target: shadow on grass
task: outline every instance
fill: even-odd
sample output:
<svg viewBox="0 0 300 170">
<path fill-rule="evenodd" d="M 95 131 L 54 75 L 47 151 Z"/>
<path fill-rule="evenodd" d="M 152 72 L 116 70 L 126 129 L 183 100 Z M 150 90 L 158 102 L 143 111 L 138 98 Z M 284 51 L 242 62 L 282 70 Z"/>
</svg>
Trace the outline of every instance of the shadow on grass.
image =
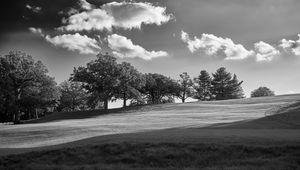
<svg viewBox="0 0 300 170">
<path fill-rule="evenodd" d="M 270 169 L 279 170 L 286 169 L 284 170 L 300 169 L 300 146 L 290 146 L 286 145 L 276 146 L 256 146 L 234 145 L 206 144 L 182 144 L 160 143 L 155 144 L 145 143 L 134 144 L 126 143 L 117 143 L 115 144 L 106 144 L 73 148 L 67 148 L 56 150 L 33 152 L 17 155 L 12 155 L 0 158 L 0 169 L 61 169 L 65 170 L 70 169 L 147 169 L 201 169 L 214 170 L 218 169 L 239 170 L 263 170 Z"/>
<path fill-rule="evenodd" d="M 117 108 L 105 110 L 101 109 L 96 110 L 80 111 L 62 112 L 58 112 L 52 113 L 38 119 L 32 120 L 23 121 L 22 124 L 43 123 L 61 120 L 76 119 L 81 119 L 90 118 L 102 115 L 111 114 L 118 114 L 129 111 L 135 112 L 133 111 L 137 111 L 143 106 L 129 106 L 125 108 Z"/>
</svg>

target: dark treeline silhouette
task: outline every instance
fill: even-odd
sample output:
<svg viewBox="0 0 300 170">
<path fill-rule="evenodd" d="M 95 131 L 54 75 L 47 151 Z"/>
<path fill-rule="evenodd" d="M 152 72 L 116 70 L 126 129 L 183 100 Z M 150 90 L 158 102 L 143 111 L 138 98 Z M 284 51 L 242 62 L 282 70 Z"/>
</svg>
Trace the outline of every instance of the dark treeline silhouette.
<svg viewBox="0 0 300 170">
<path fill-rule="evenodd" d="M 188 97 L 204 101 L 207 100 L 221 100 L 243 98 L 244 96 L 243 91 L 241 87 L 242 81 L 238 81 L 237 76 L 230 73 L 223 67 L 219 68 L 216 72 L 211 75 L 206 71 L 202 70 L 199 75 L 193 79 L 185 72 L 179 75 L 179 80 L 175 80 L 169 77 L 156 73 L 151 73 L 143 74 L 128 62 L 118 63 L 116 58 L 107 54 L 98 54 L 95 59 L 83 66 L 74 69 L 69 80 L 64 81 L 58 86 L 53 78 L 49 76 L 46 68 L 41 61 L 35 62 L 31 56 L 21 52 L 11 52 L 7 55 L 0 57 L 0 97 L 0 122 L 4 122 L 13 121 L 17 124 L 20 120 L 33 119 L 43 116 L 46 112 L 61 111 L 89 110 L 96 109 L 108 109 L 108 103 L 112 101 L 123 100 L 123 107 L 130 105 L 156 104 L 163 103 L 173 103 L 177 97 L 184 103 Z"/>
</svg>

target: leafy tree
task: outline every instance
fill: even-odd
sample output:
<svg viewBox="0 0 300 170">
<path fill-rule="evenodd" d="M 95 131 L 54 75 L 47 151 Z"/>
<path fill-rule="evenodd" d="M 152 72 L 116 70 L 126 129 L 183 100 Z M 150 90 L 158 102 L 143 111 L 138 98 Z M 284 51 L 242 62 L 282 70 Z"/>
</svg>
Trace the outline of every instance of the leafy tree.
<svg viewBox="0 0 300 170">
<path fill-rule="evenodd" d="M 147 73 L 149 74 L 145 74 L 146 83 L 142 90 L 143 93 L 145 94 L 148 101 L 148 103 L 161 103 L 163 102 L 163 98 L 166 97 L 168 98 L 168 101 L 170 101 L 170 99 L 178 93 L 178 86 L 177 82 L 170 78 L 160 74 L 154 73 Z"/>
<path fill-rule="evenodd" d="M 80 110 L 88 108 L 87 107 L 87 101 L 88 95 L 86 90 L 82 87 L 82 83 L 78 82 L 70 81 L 65 81 L 60 84 L 61 97 L 60 98 L 60 103 L 59 107 L 61 110 L 68 111 L 72 110 L 72 111 L 76 110 Z"/>
<path fill-rule="evenodd" d="M 25 113 L 25 118 L 28 119 L 34 118 L 38 118 L 38 110 L 41 109 L 46 110 L 49 108 L 53 108 L 57 107 L 59 98 L 60 98 L 60 91 L 56 83 L 53 78 L 45 74 L 45 75 L 40 77 L 35 83 L 34 86 L 30 86 L 26 87 L 22 93 L 20 101 L 21 110 Z"/>
<path fill-rule="evenodd" d="M 192 90 L 193 83 L 190 77 L 187 73 L 188 72 L 182 72 L 184 73 L 180 74 L 180 78 L 182 78 L 177 82 L 179 83 L 179 87 L 177 96 L 182 100 L 182 103 L 184 103 L 187 98 L 192 96 L 193 92 Z"/>
<path fill-rule="evenodd" d="M 12 84 L 11 80 L 8 75 L 10 71 L 12 68 L 12 66 L 4 57 L 0 56 L 0 122 L 4 122 L 9 121 L 13 119 L 13 113 L 15 106 L 13 102 L 10 102 L 14 100 L 14 96 L 12 92 L 13 90 Z"/>
<path fill-rule="evenodd" d="M 120 82 L 118 78 L 120 74 L 120 70 L 116 61 L 116 58 L 107 54 L 103 55 L 101 53 L 97 55 L 97 59 L 90 62 L 85 66 L 87 67 L 82 67 L 74 68 L 73 74 L 72 75 L 71 80 L 81 82 L 83 83 L 83 87 L 90 93 L 93 93 L 94 99 L 100 101 L 104 103 L 104 109 L 107 110 L 108 108 L 108 101 L 112 100 L 116 93 L 120 84 Z"/>
<path fill-rule="evenodd" d="M 251 97 L 258 97 L 269 96 L 273 96 L 275 95 L 274 91 L 271 90 L 267 87 L 260 87 L 251 92 Z"/>
<path fill-rule="evenodd" d="M 24 95 L 26 88 L 37 86 L 41 80 L 45 77 L 48 72 L 45 66 L 39 61 L 35 62 L 31 56 L 19 51 L 11 52 L 3 57 L 1 57 L 1 72 L 1 90 L 5 97 L 4 100 L 4 105 L 5 109 L 5 114 L 13 114 L 13 119 L 16 124 L 20 121 L 21 105 L 21 100 Z"/>
<path fill-rule="evenodd" d="M 242 81 L 239 82 L 235 74 L 232 78 L 232 76 L 231 73 L 227 72 L 225 67 L 222 67 L 218 69 L 217 70 L 213 75 L 212 86 L 212 93 L 215 99 L 218 100 L 235 99 L 244 97 L 243 96 L 243 91 L 241 85 L 244 82 Z"/>
<path fill-rule="evenodd" d="M 212 98 L 212 94 L 211 89 L 212 91 L 212 85 L 211 83 L 212 79 L 208 72 L 206 70 L 202 70 L 197 78 L 194 79 L 194 88 L 196 92 L 195 92 L 193 97 L 196 99 L 198 99 L 204 101 L 211 100 Z"/>
<path fill-rule="evenodd" d="M 126 62 L 121 62 L 123 63 L 119 64 L 120 71 L 120 75 L 118 78 L 120 82 L 119 85 L 118 89 L 118 93 L 117 98 L 122 98 L 123 100 L 123 107 L 126 107 L 126 101 L 129 99 L 136 99 L 137 101 L 141 101 L 141 94 L 139 91 L 145 84 L 145 80 L 142 74 L 137 71 L 130 63 Z"/>
</svg>

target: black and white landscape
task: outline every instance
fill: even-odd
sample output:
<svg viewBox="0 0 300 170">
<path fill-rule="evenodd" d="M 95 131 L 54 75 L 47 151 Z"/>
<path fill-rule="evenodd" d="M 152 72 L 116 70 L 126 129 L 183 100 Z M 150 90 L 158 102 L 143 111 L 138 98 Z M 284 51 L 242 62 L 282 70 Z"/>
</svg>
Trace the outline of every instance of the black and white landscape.
<svg viewBox="0 0 300 170">
<path fill-rule="evenodd" d="M 11 0 L 1 5 L 0 16 L 1 23 L 0 32 L 0 169 L 106 169 L 110 170 L 121 169 L 171 170 L 175 169 L 236 170 L 293 170 L 300 169 L 300 12 L 300 1 L 294 0 L 158 0 L 148 1 L 104 0 Z"/>
</svg>

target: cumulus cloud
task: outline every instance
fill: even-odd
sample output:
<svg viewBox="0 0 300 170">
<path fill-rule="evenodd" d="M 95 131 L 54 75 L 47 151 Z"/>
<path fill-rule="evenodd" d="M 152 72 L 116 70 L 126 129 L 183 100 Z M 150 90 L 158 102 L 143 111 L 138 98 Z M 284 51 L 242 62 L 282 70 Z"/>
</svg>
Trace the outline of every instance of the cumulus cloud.
<svg viewBox="0 0 300 170">
<path fill-rule="evenodd" d="M 85 35 L 81 35 L 78 33 L 74 33 L 76 34 L 65 34 L 52 37 L 48 36 L 50 35 L 45 36 L 45 39 L 49 42 L 55 45 L 55 46 L 59 46 L 67 49 L 73 51 L 77 51 L 82 54 L 97 54 L 101 48 L 99 46 L 96 40 Z"/>
<path fill-rule="evenodd" d="M 192 53 L 199 49 L 202 49 L 208 55 L 213 55 L 217 54 L 217 52 L 221 51 L 226 55 L 225 59 L 228 60 L 237 60 L 244 59 L 254 54 L 254 51 L 245 49 L 241 44 L 235 44 L 231 39 L 227 38 L 218 37 L 212 34 L 203 34 L 202 33 L 201 38 L 199 38 L 195 36 L 192 40 L 190 37 L 186 32 L 182 31 L 181 34 L 181 38 L 187 45 L 187 46 Z"/>
<path fill-rule="evenodd" d="M 79 3 L 82 9 L 89 10 L 90 10 L 94 7 L 92 5 L 85 0 L 80 0 Z"/>
<path fill-rule="evenodd" d="M 254 45 L 256 53 L 256 60 L 259 61 L 272 61 L 275 57 L 276 56 L 280 54 L 280 52 L 272 46 L 269 44 L 262 41 L 255 43 Z"/>
<path fill-rule="evenodd" d="M 73 31 L 92 30 L 112 30 L 113 27 L 126 29 L 141 28 L 141 24 L 153 24 L 160 25 L 167 22 L 172 19 L 172 14 L 166 14 L 166 7 L 155 6 L 150 3 L 146 2 L 111 2 L 103 5 L 99 8 L 93 8 L 89 3 L 84 0 L 81 0 L 82 7 L 85 11 L 71 15 L 65 21 L 66 25 L 59 28 L 61 30 Z"/>
<path fill-rule="evenodd" d="M 113 50 L 113 54 L 121 58 L 141 58 L 146 60 L 150 60 L 154 58 L 163 57 L 168 55 L 168 53 L 164 51 L 148 51 L 142 47 L 138 45 L 133 44 L 131 40 L 123 36 L 116 34 L 111 34 L 113 35 L 109 35 L 107 39 L 108 43 L 108 46 Z"/>
<path fill-rule="evenodd" d="M 289 40 L 283 39 L 280 41 L 280 45 L 279 46 L 285 50 L 287 52 L 291 52 L 295 55 L 300 56 L 300 34 L 298 34 L 299 39 L 295 41 L 293 40 Z"/>
</svg>

